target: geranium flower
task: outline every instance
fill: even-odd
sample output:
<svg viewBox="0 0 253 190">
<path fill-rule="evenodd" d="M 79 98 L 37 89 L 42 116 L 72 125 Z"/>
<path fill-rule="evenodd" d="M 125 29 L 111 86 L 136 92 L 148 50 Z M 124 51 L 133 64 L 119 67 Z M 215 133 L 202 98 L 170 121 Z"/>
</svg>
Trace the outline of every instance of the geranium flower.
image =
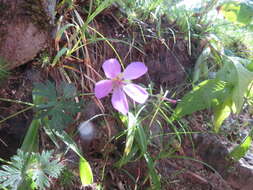
<svg viewBox="0 0 253 190">
<path fill-rule="evenodd" d="M 128 113 L 129 109 L 128 102 L 126 96 L 126 94 L 136 102 L 143 104 L 148 98 L 148 94 L 146 90 L 140 86 L 135 84 L 131 83 L 131 80 L 139 78 L 147 72 L 147 68 L 144 63 L 140 62 L 133 62 L 127 66 L 125 70 L 121 73 L 121 67 L 117 59 L 109 59 L 104 62 L 102 67 L 106 76 L 109 80 L 103 80 L 96 83 L 95 88 L 95 96 L 100 99 L 106 96 L 112 91 L 112 97 L 111 101 L 114 108 L 120 112 L 125 115 Z"/>
</svg>

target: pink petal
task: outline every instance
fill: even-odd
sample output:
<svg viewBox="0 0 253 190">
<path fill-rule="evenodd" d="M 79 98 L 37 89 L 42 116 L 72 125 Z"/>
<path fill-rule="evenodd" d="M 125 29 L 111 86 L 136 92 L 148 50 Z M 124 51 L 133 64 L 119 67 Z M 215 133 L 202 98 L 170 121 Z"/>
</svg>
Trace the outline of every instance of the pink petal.
<svg viewBox="0 0 253 190">
<path fill-rule="evenodd" d="M 104 62 L 102 67 L 104 71 L 107 78 L 113 79 L 113 78 L 117 77 L 117 75 L 121 73 L 121 67 L 118 61 L 116 60 L 118 59 L 112 59 L 114 58 L 110 59 L 109 59 Z"/>
<path fill-rule="evenodd" d="M 129 107 L 128 109 L 128 104 L 126 96 L 121 88 L 115 88 L 113 92 L 112 98 L 111 101 L 114 108 L 120 112 L 125 115 L 128 113 Z"/>
<path fill-rule="evenodd" d="M 95 90 L 94 88 L 95 94 L 95 96 L 99 99 L 104 97 L 108 95 L 112 90 L 113 86 L 113 82 L 110 80 L 104 80 L 97 82 L 95 85 Z"/>
<path fill-rule="evenodd" d="M 148 95 L 147 91 L 143 88 L 141 86 L 130 83 L 131 84 L 124 85 L 123 88 L 124 92 L 135 101 L 142 104 L 143 103 L 147 100 L 148 96 Z"/>
<path fill-rule="evenodd" d="M 140 62 L 133 62 L 129 65 L 128 65 L 124 71 L 123 76 L 125 80 L 130 80 L 138 78 L 146 73 L 148 69 L 147 68 L 144 63 Z"/>
</svg>

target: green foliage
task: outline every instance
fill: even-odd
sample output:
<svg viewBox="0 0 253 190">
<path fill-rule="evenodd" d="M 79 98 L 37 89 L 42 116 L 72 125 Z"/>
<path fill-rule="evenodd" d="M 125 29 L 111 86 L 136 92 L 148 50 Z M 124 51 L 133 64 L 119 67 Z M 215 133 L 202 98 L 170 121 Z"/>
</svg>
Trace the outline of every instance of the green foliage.
<svg viewBox="0 0 253 190">
<path fill-rule="evenodd" d="M 151 180 L 152 184 L 151 185 L 152 189 L 161 189 L 161 185 L 160 178 L 157 174 L 156 170 L 155 169 L 155 164 L 153 160 L 149 154 L 147 153 L 145 153 L 144 156 L 145 160 L 146 160 L 149 171 L 149 173 Z"/>
<path fill-rule="evenodd" d="M 25 152 L 38 152 L 39 144 L 39 129 L 41 125 L 41 120 L 35 117 L 32 121 L 27 131 L 21 147 L 21 150 Z M 37 105 L 43 103 L 43 97 L 39 96 L 33 94 L 33 101 L 34 105 Z"/>
<path fill-rule="evenodd" d="M 76 113 L 80 111 L 80 107 L 81 103 L 76 103 L 74 99 L 77 94 L 76 88 L 73 84 L 69 84 L 64 82 L 62 82 L 58 90 L 56 90 L 55 86 L 52 82 L 48 81 L 44 83 L 39 83 L 35 84 L 34 93 L 34 95 L 40 96 L 44 98 L 44 103 L 36 105 L 36 108 L 38 108 L 38 116 L 41 118 L 48 116 L 49 120 L 48 123 L 51 128 L 58 129 L 63 129 L 69 124 L 73 121 L 73 117 Z"/>
<path fill-rule="evenodd" d="M 4 165 L 1 167 L 0 174 L 0 183 L 5 187 L 11 187 L 12 190 L 16 190 L 23 182 L 23 181 L 26 177 L 24 173 L 21 171 L 25 170 L 26 165 L 27 161 L 29 158 L 29 153 L 25 153 L 21 151 L 18 151 L 16 155 L 11 158 L 11 164 L 9 165 Z"/>
<path fill-rule="evenodd" d="M 41 120 L 37 119 L 33 119 L 31 123 L 27 132 L 24 140 L 23 141 L 21 148 L 22 151 L 29 152 L 36 152 L 38 151 L 39 143 L 39 133 L 38 135 L 40 124 L 41 126 Z"/>
<path fill-rule="evenodd" d="M 29 186 L 29 189 L 38 189 L 43 190 L 48 187 L 50 187 L 51 178 L 57 178 L 60 174 L 64 166 L 56 160 L 52 160 L 52 151 L 43 151 L 41 154 L 37 153 L 28 153 L 18 150 L 16 155 L 11 158 L 10 164 L 2 166 L 0 172 L 0 182 L 3 187 L 10 188 L 13 190 L 26 190 L 23 188 Z"/>
<path fill-rule="evenodd" d="M 93 183 L 93 175 L 90 165 L 88 161 L 82 157 L 80 157 L 79 162 L 79 173 L 82 185 L 89 185 Z"/>
<path fill-rule="evenodd" d="M 0 58 L 0 80 L 6 77 L 9 73 L 6 69 L 7 65 L 6 61 L 1 57 Z"/>
<path fill-rule="evenodd" d="M 128 115 L 127 122 L 128 120 L 127 125 L 128 126 L 127 133 L 126 142 L 125 144 L 124 155 L 123 157 L 129 156 L 128 155 L 130 152 L 132 148 L 134 140 L 135 134 L 137 123 L 136 117 L 131 113 L 129 113 Z"/>
<path fill-rule="evenodd" d="M 224 101 L 224 102 L 216 106 L 215 105 L 214 112 L 214 130 L 217 134 L 218 131 L 219 133 L 220 127 L 225 119 L 231 114 L 232 110 L 233 103 L 231 98 L 229 95 Z"/>
<path fill-rule="evenodd" d="M 249 85 L 253 79 L 253 72 L 248 71 L 243 65 L 244 61 L 245 60 L 237 57 L 227 57 L 228 60 L 226 61 L 225 65 L 217 74 L 217 79 L 228 82 L 229 83 L 233 86 L 233 91 L 232 89 L 231 96 L 232 100 L 235 105 L 235 109 L 232 110 L 236 113 L 238 113 L 241 111 L 243 104 L 245 95 L 248 90 Z"/>
<path fill-rule="evenodd" d="M 80 180 L 81 178 L 82 185 L 88 185 L 93 183 L 93 175 L 89 162 L 83 157 L 81 152 L 76 144 L 72 138 L 64 131 L 58 132 L 60 131 L 53 130 L 54 134 L 59 138 L 71 149 L 80 157 L 79 164 Z"/>
<path fill-rule="evenodd" d="M 182 99 L 182 100 L 178 105 L 174 113 L 174 119 L 177 119 L 190 114 L 194 112 L 208 108 L 213 108 L 216 106 L 221 104 L 230 93 L 231 91 L 231 86 L 226 82 L 215 79 L 210 79 L 212 80 L 206 80 L 202 82 L 197 86 L 193 88 L 193 90 L 185 95 Z"/>
<path fill-rule="evenodd" d="M 237 161 L 241 159 L 243 157 L 244 157 L 250 148 L 251 146 L 253 135 L 253 130 L 250 131 L 250 132 L 241 143 L 237 146 L 230 152 L 230 156 L 235 160 Z"/>
<path fill-rule="evenodd" d="M 248 90 L 249 86 L 253 79 L 253 72 L 246 69 L 243 65 L 245 60 L 237 57 L 225 56 L 224 54 L 224 65 L 217 74 L 215 79 L 203 81 L 190 92 L 185 95 L 182 100 L 178 105 L 176 109 L 173 118 L 180 118 L 184 116 L 203 109 L 210 108 L 214 110 L 214 129 L 217 133 L 221 125 L 224 120 L 229 116 L 232 111 L 238 114 L 241 110 L 244 102 L 244 98 Z"/>
<path fill-rule="evenodd" d="M 52 160 L 52 151 L 42 151 L 42 153 L 41 154 L 37 153 L 33 154 L 34 158 L 35 161 L 31 163 L 28 171 L 29 175 L 33 180 L 38 188 L 41 189 L 45 189 L 45 187 L 50 187 L 50 178 L 58 178 L 63 168 L 63 165 L 56 160 Z"/>
<path fill-rule="evenodd" d="M 75 175 L 66 167 L 64 167 L 61 173 L 61 176 L 59 177 L 60 185 L 66 187 L 66 186 L 71 187 L 69 186 L 73 185 L 75 177 Z"/>
<path fill-rule="evenodd" d="M 244 26 L 252 23 L 253 19 L 253 4 L 249 1 L 242 2 L 234 1 L 235 2 L 230 2 L 223 4 L 221 10 L 225 17 L 227 19 L 230 21 Z"/>
<path fill-rule="evenodd" d="M 62 56 L 63 57 L 66 53 L 67 55 L 67 52 L 70 50 L 68 48 L 64 47 L 59 51 L 58 51 L 56 56 L 54 58 L 51 65 L 54 67 L 58 62 Z"/>
<path fill-rule="evenodd" d="M 165 6 L 165 2 L 164 0 L 130 0 L 124 1 L 122 0 L 117 2 L 125 11 L 128 16 L 129 20 L 131 21 L 135 20 L 140 19 L 144 21 L 150 16 L 155 19 L 157 20 L 162 13 L 163 13 L 163 9 L 167 7 Z M 167 4 L 171 4 L 173 2 L 170 0 L 168 1 L 166 1 Z"/>
<path fill-rule="evenodd" d="M 205 48 L 199 56 L 196 62 L 194 67 L 193 82 L 194 83 L 198 81 L 202 78 L 207 78 L 208 74 L 208 63 L 207 61 L 210 57 L 210 52 L 211 54 L 210 48 Z"/>
<path fill-rule="evenodd" d="M 127 126 L 127 130 L 125 131 L 126 135 L 126 140 L 124 152 L 122 158 L 115 164 L 117 167 L 121 167 L 129 162 L 136 157 L 141 158 L 142 156 L 145 160 L 147 164 L 149 171 L 149 177 L 151 181 L 151 185 L 152 189 L 161 189 L 161 184 L 160 179 L 158 173 L 155 168 L 155 164 L 153 159 L 148 152 L 148 144 L 150 143 L 149 138 L 145 130 L 143 125 L 141 123 L 141 118 L 140 114 L 144 107 L 142 107 L 138 112 L 138 113 L 134 115 L 134 114 L 130 112 L 129 111 L 128 116 L 121 116 L 120 118 L 125 125 Z"/>
</svg>

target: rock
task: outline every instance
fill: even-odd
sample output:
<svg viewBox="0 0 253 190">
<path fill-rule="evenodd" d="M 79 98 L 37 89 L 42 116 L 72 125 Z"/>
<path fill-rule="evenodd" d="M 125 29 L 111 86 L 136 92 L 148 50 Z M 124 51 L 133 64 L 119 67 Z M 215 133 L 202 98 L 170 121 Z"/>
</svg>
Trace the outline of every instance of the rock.
<svg viewBox="0 0 253 190">
<path fill-rule="evenodd" d="M 8 66 L 7 67 L 8 69 L 12 69 L 26 63 L 31 60 L 42 50 L 47 46 L 47 41 L 50 28 L 50 22 L 53 22 L 52 17 L 47 15 L 49 10 L 51 11 L 53 5 L 50 4 L 50 9 L 43 11 L 44 4 L 40 1 L 35 2 L 28 0 L 0 0 L 0 14 L 1 18 L 0 25 L 0 57 L 4 59 Z"/>
<path fill-rule="evenodd" d="M 199 155 L 203 160 L 206 163 L 213 167 L 227 182 L 232 188 L 240 190 L 252 190 L 253 172 L 252 160 L 253 160 L 252 154 L 248 154 L 237 162 L 232 161 L 229 157 L 229 152 L 228 147 L 223 144 L 218 138 L 217 136 L 209 134 L 203 134 L 194 136 L 194 141 L 196 145 L 196 149 Z"/>
<path fill-rule="evenodd" d="M 238 161 L 240 162 L 235 163 L 228 172 L 227 174 L 226 181 L 234 188 L 240 190 L 252 190 L 253 188 L 252 184 L 253 178 L 253 167 L 251 166 L 246 162 Z"/>
</svg>

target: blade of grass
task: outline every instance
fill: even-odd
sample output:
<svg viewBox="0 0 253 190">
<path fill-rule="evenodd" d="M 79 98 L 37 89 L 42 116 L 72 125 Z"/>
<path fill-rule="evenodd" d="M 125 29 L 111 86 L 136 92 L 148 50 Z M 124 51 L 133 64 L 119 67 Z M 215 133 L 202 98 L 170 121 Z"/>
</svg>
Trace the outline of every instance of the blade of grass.
<svg viewBox="0 0 253 190">
<path fill-rule="evenodd" d="M 80 158 L 79 166 L 80 178 L 83 186 L 84 185 L 88 185 L 93 183 L 93 174 L 90 166 L 87 160 L 83 157 L 81 152 L 74 141 L 73 140 L 65 131 L 61 131 L 61 132 L 54 130 L 54 134 L 60 138 L 67 146 L 69 148 L 73 150 Z"/>
</svg>

